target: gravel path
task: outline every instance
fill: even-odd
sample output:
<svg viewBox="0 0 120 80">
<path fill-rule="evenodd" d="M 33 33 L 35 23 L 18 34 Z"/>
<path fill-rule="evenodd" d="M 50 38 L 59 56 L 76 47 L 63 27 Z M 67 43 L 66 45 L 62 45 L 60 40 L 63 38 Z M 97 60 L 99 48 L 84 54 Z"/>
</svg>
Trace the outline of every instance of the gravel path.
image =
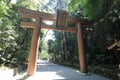
<svg viewBox="0 0 120 80">
<path fill-rule="evenodd" d="M 42 60 L 38 60 L 37 69 L 37 71 L 34 77 L 31 77 L 31 79 L 29 78 L 28 80 L 111 80 L 104 77 L 93 74 L 92 74 L 89 76 L 85 76 L 81 75 L 81 73 L 79 71 L 66 67 L 56 64 L 48 62 L 49 61 Z"/>
<path fill-rule="evenodd" d="M 25 74 L 19 75 L 16 76 L 11 78 L 5 77 L 3 77 L 7 79 L 5 79 L 1 78 L 0 80 L 109 80 L 111 80 L 104 77 L 93 74 L 89 75 L 90 76 L 86 76 L 80 75 L 82 74 L 78 71 L 71 68 L 65 67 L 57 64 L 51 63 L 47 61 L 43 60 L 38 60 L 36 73 L 35 74 L 34 76 L 25 76 Z M 23 78 L 24 76 L 24 79 Z"/>
</svg>

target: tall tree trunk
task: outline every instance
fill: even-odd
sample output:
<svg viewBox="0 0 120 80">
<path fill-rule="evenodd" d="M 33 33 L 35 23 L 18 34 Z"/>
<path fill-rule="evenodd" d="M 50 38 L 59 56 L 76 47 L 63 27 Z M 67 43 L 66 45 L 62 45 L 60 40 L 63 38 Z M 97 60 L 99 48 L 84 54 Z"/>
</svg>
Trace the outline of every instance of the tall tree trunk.
<svg viewBox="0 0 120 80">
<path fill-rule="evenodd" d="M 63 36 L 63 45 L 64 45 L 63 49 L 65 57 L 65 60 L 68 61 L 68 52 L 67 41 L 67 37 L 66 32 L 62 32 Z"/>
</svg>

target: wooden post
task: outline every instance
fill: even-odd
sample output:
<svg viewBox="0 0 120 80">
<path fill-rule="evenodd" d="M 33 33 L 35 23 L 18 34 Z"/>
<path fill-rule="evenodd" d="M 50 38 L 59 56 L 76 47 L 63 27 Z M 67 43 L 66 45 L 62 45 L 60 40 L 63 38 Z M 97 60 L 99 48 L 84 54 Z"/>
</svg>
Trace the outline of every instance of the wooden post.
<svg viewBox="0 0 120 80">
<path fill-rule="evenodd" d="M 41 21 L 40 17 L 37 17 L 36 20 L 36 24 L 33 31 L 32 40 L 31 44 L 29 57 L 28 60 L 29 61 L 28 64 L 27 74 L 31 76 L 32 74 L 33 76 L 36 70 L 37 57 L 38 53 L 39 44 L 39 40 L 40 38 L 39 37 L 41 36 L 39 36 L 41 28 Z"/>
<path fill-rule="evenodd" d="M 88 73 L 87 62 L 86 61 L 84 47 L 83 42 L 82 31 L 80 23 L 77 23 L 76 26 L 78 30 L 77 35 L 78 41 L 78 45 L 79 57 L 80 67 L 80 71 L 83 73 Z"/>
</svg>

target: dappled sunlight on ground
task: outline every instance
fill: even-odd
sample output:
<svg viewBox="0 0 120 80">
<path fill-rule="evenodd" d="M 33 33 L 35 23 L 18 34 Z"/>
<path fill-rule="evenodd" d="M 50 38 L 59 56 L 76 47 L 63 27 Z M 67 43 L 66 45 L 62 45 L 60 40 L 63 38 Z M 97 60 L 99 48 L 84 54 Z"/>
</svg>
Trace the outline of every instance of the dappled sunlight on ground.
<svg viewBox="0 0 120 80">
<path fill-rule="evenodd" d="M 40 76 L 36 78 L 39 78 L 36 80 L 40 79 L 49 80 L 59 80 L 57 79 L 61 80 L 65 80 L 63 79 L 68 80 L 66 78 L 62 77 L 59 75 L 57 75 L 57 72 L 38 72 L 37 71 L 36 76 Z"/>
<path fill-rule="evenodd" d="M 0 77 L 2 80 L 12 80 L 13 76 L 13 69 L 4 69 L 6 70 L 1 70 L 0 73 Z M 8 79 L 8 78 L 9 78 L 10 79 Z"/>
</svg>

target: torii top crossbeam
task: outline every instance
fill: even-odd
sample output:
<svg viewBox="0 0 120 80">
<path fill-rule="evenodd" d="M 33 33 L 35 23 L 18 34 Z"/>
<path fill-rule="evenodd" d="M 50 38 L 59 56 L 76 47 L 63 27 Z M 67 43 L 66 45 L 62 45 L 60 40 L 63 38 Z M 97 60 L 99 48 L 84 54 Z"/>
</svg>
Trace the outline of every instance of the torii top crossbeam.
<svg viewBox="0 0 120 80">
<path fill-rule="evenodd" d="M 52 14 L 48 13 L 35 11 L 27 9 L 20 8 L 18 9 L 19 13 L 21 13 L 22 16 L 26 18 L 34 18 L 38 17 L 38 16 L 42 18 L 42 20 L 55 21 L 56 21 L 57 14 L 56 16 L 56 14 Z M 90 21 L 83 19 L 78 19 L 73 17 L 69 17 L 68 22 L 72 23 L 76 23 L 79 22 L 84 25 L 90 25 Z"/>
<path fill-rule="evenodd" d="M 57 15 L 55 14 L 46 13 L 42 12 L 35 11 L 27 9 L 20 8 L 18 9 L 19 13 L 23 16 L 21 17 L 30 18 L 35 18 L 39 17 L 43 19 L 41 20 L 46 20 L 56 22 Z M 76 27 L 72 28 L 58 28 L 51 25 L 43 24 L 42 22 L 41 27 L 43 29 L 49 29 L 62 31 L 69 32 L 75 32 L 76 34 L 77 30 Z M 91 23 L 87 20 L 83 19 L 79 19 L 71 17 L 68 18 L 68 23 L 73 24 L 75 24 L 79 22 L 84 25 L 90 25 Z M 34 28 L 35 24 L 36 26 L 35 22 L 21 22 L 21 26 L 23 27 L 30 28 Z M 85 30 L 82 32 L 89 33 L 91 32 L 89 30 Z"/>
</svg>

